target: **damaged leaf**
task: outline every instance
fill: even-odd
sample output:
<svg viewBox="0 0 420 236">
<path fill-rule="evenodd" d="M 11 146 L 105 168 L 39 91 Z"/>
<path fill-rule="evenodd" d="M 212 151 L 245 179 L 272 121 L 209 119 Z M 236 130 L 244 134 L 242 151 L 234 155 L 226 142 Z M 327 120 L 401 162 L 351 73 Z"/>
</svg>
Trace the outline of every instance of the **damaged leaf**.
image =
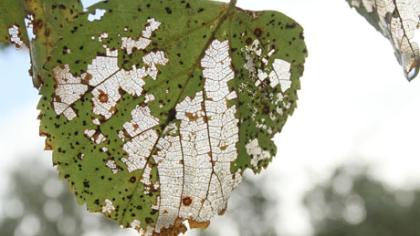
<svg viewBox="0 0 420 236">
<path fill-rule="evenodd" d="M 243 172 L 249 169 L 258 173 L 270 163 L 277 151 L 272 139 L 279 132 L 296 107 L 297 91 L 300 87 L 299 78 L 302 74 L 307 53 L 301 27 L 293 20 L 278 12 L 251 12 L 237 8 L 234 0 L 230 4 L 201 0 L 128 0 L 124 1 L 110 0 L 94 5 L 84 13 L 78 1 L 66 1 L 59 5 L 39 0 L 29 2 L 24 6 L 37 24 L 31 50 L 34 76 L 37 80 L 42 98 L 39 104 L 42 135 L 46 136 L 46 147 L 53 150 L 53 161 L 62 177 L 67 179 L 79 202 L 85 203 L 90 211 L 99 212 L 123 226 L 138 230 L 143 235 L 175 235 L 186 230 L 186 222 L 193 228 L 206 228 L 213 216 L 224 214 L 231 193 L 241 181 Z"/>
<path fill-rule="evenodd" d="M 419 49 L 420 29 L 420 2 L 417 0 L 347 0 L 351 7 L 353 7 L 363 16 L 380 32 L 387 38 L 390 40 L 394 48 L 396 57 L 402 66 L 407 79 L 410 81 L 414 79 L 418 75 L 420 68 L 420 53 Z"/>
<path fill-rule="evenodd" d="M 0 44 L 12 44 L 16 47 L 19 48 L 23 47 L 28 44 L 28 39 L 25 24 L 25 16 L 26 18 L 24 7 L 23 0 L 0 0 Z"/>
</svg>

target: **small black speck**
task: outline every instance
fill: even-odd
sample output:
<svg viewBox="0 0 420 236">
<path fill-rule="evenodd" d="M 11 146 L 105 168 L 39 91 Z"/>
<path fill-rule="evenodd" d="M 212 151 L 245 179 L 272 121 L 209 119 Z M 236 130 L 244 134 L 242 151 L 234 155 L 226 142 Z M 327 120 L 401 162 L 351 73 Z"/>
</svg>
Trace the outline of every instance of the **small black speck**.
<svg viewBox="0 0 420 236">
<path fill-rule="evenodd" d="M 172 14 L 172 9 L 170 7 L 166 7 L 165 9 L 167 13 L 168 14 Z"/>
</svg>

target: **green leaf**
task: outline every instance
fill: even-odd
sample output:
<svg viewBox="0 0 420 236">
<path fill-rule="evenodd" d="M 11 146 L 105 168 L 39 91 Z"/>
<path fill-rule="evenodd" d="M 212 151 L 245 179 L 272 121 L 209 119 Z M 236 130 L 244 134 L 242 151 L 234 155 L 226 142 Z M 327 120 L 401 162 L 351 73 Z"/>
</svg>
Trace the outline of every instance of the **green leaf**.
<svg viewBox="0 0 420 236">
<path fill-rule="evenodd" d="M 82 12 L 83 8 L 79 0 L 30 0 L 32 1 L 25 0 L 25 8 L 27 13 L 31 18 L 32 30 L 35 38 L 31 42 L 31 54 L 33 82 L 35 87 L 37 88 L 41 87 L 43 74 L 48 72 L 44 65 L 53 57 L 52 52 L 53 48 L 56 46 L 56 42 L 61 39 L 64 31 L 69 30 L 65 28 L 70 26 L 72 23 Z"/>
<path fill-rule="evenodd" d="M 28 45 L 28 39 L 24 20 L 25 18 L 25 13 L 23 4 L 23 0 L 2 0 L 0 3 L 0 44 L 13 44 L 17 47 L 23 47 L 24 45 Z"/>
<path fill-rule="evenodd" d="M 61 176 L 68 180 L 80 203 L 86 203 L 90 211 L 103 213 L 123 226 L 134 228 L 149 235 L 175 235 L 186 230 L 183 221 L 188 220 L 191 228 L 206 227 L 212 217 L 225 211 L 230 194 L 240 182 L 243 171 L 250 169 L 257 173 L 267 166 L 276 153 L 276 147 L 271 139 L 280 132 L 288 117 L 294 111 L 306 54 L 302 28 L 293 20 L 278 12 L 250 12 L 222 3 L 200 0 L 129 0 L 125 1 L 111 0 L 93 6 L 75 17 L 51 29 L 57 36 L 39 73 L 42 83 L 40 104 L 41 134 L 47 136 L 46 147 L 53 150 L 53 162 L 57 166 Z"/>
<path fill-rule="evenodd" d="M 391 41 L 397 58 L 402 67 L 407 78 L 410 81 L 418 76 L 420 69 L 420 54 L 418 41 L 415 37 L 416 31 L 419 31 L 420 21 L 420 3 L 416 0 L 379 0 L 375 1 L 371 0 L 347 0 L 351 7 L 353 7 L 363 16 L 367 19 L 369 23 L 373 26 L 387 38 Z"/>
<path fill-rule="evenodd" d="M 34 87 L 39 88 L 42 84 L 40 71 L 44 69 L 44 66 L 51 57 L 51 52 L 56 43 L 60 38 L 65 26 L 69 25 L 83 10 L 83 8 L 79 0 L 2 0 L 0 3 L 0 44 L 13 44 L 18 48 L 25 46 L 30 48 L 31 59 L 32 63 L 31 73 L 33 77 Z M 32 33 L 30 39 L 28 35 L 28 30 Z"/>
</svg>

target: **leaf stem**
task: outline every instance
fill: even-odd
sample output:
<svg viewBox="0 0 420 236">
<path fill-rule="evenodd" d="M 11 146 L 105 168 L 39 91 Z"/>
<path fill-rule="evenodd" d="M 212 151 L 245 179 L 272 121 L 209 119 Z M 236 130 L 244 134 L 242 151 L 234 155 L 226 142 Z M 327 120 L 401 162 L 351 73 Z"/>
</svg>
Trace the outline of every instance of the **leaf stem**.
<svg viewBox="0 0 420 236">
<path fill-rule="evenodd" d="M 236 7 L 237 1 L 238 0 L 230 0 L 229 6 L 229 10 L 227 11 L 230 11 Z"/>
</svg>

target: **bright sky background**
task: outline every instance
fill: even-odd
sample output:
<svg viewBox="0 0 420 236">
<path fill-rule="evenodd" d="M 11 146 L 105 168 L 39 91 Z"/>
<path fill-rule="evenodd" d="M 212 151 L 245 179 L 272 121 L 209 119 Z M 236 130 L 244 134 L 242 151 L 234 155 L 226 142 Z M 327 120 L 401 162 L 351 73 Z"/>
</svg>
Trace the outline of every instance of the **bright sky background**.
<svg viewBox="0 0 420 236">
<path fill-rule="evenodd" d="M 409 83 L 405 80 L 402 70 L 395 58 L 390 43 L 385 39 L 352 10 L 348 6 L 344 0 L 239 0 L 238 6 L 248 9 L 257 10 L 270 9 L 282 11 L 299 22 L 304 27 L 309 53 L 300 93 L 299 107 L 282 132 L 275 140 L 279 150 L 278 156 L 268 169 L 262 174 L 269 176 L 270 182 L 280 197 L 283 209 L 279 224 L 286 236 L 303 236 L 311 234 L 307 216 L 300 204 L 302 194 L 315 183 L 329 176 L 333 168 L 343 162 L 370 163 L 376 176 L 395 186 L 403 188 L 420 185 L 420 115 L 420 80 Z M 37 94 L 28 75 L 29 61 L 25 51 L 7 50 L 0 54 L 0 83 L 0 111 L 0 173 L 14 165 L 19 165 L 19 156 L 42 153 L 44 139 L 38 137 L 38 126 L 36 106 L 38 98 Z M 42 155 L 47 164 L 50 160 L 50 153 Z M 2 188 L 4 179 L 0 178 L 0 195 Z"/>
</svg>

